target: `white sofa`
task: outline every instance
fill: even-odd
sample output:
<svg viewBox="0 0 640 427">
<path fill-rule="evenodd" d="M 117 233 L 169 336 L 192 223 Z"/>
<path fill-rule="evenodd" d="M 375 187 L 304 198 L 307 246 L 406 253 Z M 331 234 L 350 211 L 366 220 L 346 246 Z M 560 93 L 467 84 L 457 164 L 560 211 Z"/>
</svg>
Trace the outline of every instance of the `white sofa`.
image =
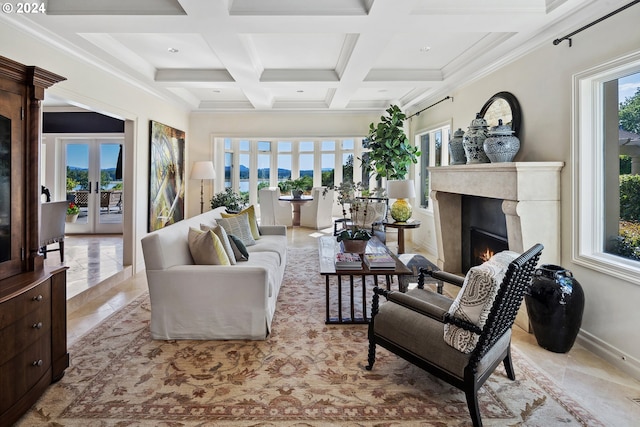
<svg viewBox="0 0 640 427">
<path fill-rule="evenodd" d="M 201 224 L 212 225 L 224 207 L 179 222 L 146 235 L 141 240 L 151 303 L 151 334 L 154 339 L 190 339 L 207 340 L 244 339 L 261 340 L 266 338 L 269 333 L 287 260 L 287 245 L 286 226 L 260 226 L 261 238 L 256 241 L 256 245 L 248 246 L 249 259 L 233 265 L 195 265 L 188 246 L 188 232 L 190 227 L 199 228 Z"/>
</svg>

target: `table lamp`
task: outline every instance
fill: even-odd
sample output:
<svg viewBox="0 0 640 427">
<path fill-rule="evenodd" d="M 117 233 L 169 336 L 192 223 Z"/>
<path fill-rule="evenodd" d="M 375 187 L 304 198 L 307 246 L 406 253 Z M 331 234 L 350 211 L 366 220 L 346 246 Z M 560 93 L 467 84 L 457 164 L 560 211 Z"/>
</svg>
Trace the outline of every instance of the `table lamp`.
<svg viewBox="0 0 640 427">
<path fill-rule="evenodd" d="M 396 200 L 392 205 L 390 211 L 392 218 L 397 222 L 406 222 L 411 216 L 412 212 L 412 208 L 406 199 L 415 197 L 414 180 L 387 180 L 387 196 Z"/>
<path fill-rule="evenodd" d="M 203 181 L 206 179 L 215 179 L 215 170 L 211 161 L 198 161 L 194 163 L 191 172 L 190 179 L 201 179 L 201 193 L 200 191 L 201 198 L 201 213 L 203 213 L 204 203 L 203 194 L 204 196 L 203 187 Z"/>
</svg>

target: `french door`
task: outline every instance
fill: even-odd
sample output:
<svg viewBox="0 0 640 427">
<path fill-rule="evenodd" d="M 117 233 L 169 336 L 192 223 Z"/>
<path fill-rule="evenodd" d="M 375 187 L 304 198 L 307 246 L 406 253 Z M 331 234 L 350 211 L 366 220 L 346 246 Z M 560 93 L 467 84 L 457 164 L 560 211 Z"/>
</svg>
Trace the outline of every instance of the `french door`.
<svg viewBox="0 0 640 427">
<path fill-rule="evenodd" d="M 66 224 L 67 233 L 88 234 L 101 234 L 122 233 L 122 223 L 124 204 L 124 189 L 122 175 L 122 149 L 124 142 L 123 138 L 67 138 L 63 139 L 65 165 L 64 184 L 67 200 L 74 203 L 79 209 L 79 214 L 75 220 Z"/>
</svg>

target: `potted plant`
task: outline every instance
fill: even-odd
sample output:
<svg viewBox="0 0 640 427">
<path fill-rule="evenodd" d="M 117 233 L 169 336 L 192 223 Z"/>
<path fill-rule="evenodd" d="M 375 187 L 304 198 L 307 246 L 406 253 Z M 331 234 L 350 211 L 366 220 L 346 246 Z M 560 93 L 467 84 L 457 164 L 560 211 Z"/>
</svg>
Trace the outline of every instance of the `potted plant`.
<svg viewBox="0 0 640 427">
<path fill-rule="evenodd" d="M 311 190 L 313 186 L 313 181 L 312 177 L 308 176 L 303 176 L 296 179 L 292 180 L 283 181 L 278 184 L 281 192 L 284 193 L 290 191 L 294 198 L 300 198 L 304 192 L 307 192 Z"/>
<path fill-rule="evenodd" d="M 66 212 L 66 222 L 72 223 L 76 221 L 78 217 L 80 210 L 78 206 L 73 202 L 69 202 Z"/>
<path fill-rule="evenodd" d="M 226 207 L 227 212 L 239 212 L 245 207 L 248 202 L 248 194 L 240 194 L 236 193 L 230 188 L 226 188 L 225 190 L 214 195 L 211 199 L 211 208 L 214 209 L 220 207 Z"/>
<path fill-rule="evenodd" d="M 371 123 L 369 128 L 368 141 L 367 146 L 370 150 L 368 157 L 369 162 L 376 174 L 376 179 L 384 178 L 391 179 L 404 179 L 409 170 L 409 165 L 417 163 L 417 157 L 421 154 L 417 147 L 411 145 L 403 129 L 403 123 L 406 118 L 406 116 L 397 105 L 392 105 L 386 110 L 387 116 L 382 116 L 381 121 L 377 124 Z"/>
<path fill-rule="evenodd" d="M 344 226 L 343 230 L 336 235 L 337 242 L 343 242 L 345 252 L 364 253 L 367 242 L 372 236 L 371 230 L 364 226 L 366 219 L 369 202 L 366 198 L 361 199 L 357 198 L 364 192 L 362 182 L 345 181 L 336 186 L 336 185 L 327 186 L 323 192 L 323 196 L 331 189 L 335 190 L 337 194 L 337 202 L 341 205 L 343 218 L 342 219 Z"/>
</svg>

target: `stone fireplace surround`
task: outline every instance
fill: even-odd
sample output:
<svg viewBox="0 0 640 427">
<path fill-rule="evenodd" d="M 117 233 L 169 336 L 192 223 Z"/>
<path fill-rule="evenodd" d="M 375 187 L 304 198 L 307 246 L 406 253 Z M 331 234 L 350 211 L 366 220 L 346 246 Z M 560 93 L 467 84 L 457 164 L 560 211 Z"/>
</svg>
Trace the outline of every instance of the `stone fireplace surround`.
<svg viewBox="0 0 640 427">
<path fill-rule="evenodd" d="M 537 243 L 544 245 L 540 263 L 560 264 L 560 209 L 560 173 L 564 162 L 510 162 L 508 163 L 491 163 L 430 167 L 431 196 L 434 206 L 435 231 L 438 255 L 437 265 L 447 272 L 462 272 L 462 195 L 469 195 L 503 200 L 501 211 L 505 214 L 509 249 L 520 253 Z M 524 304 L 516 322 L 522 329 L 529 330 L 527 318 Z"/>
</svg>

